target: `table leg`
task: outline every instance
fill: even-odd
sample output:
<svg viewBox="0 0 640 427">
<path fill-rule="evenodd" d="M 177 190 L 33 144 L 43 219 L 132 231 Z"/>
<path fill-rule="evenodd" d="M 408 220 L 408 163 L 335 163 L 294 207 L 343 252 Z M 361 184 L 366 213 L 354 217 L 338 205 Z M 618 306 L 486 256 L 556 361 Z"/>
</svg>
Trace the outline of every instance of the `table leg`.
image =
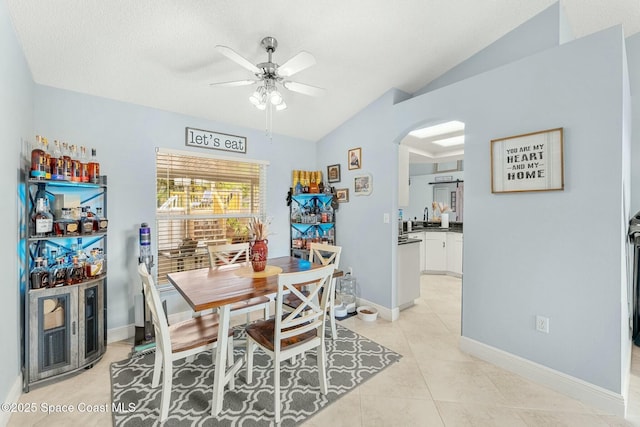
<svg viewBox="0 0 640 427">
<path fill-rule="evenodd" d="M 230 309 L 230 305 L 225 305 L 219 308 L 219 328 L 218 341 L 216 349 L 216 357 L 212 404 L 212 416 L 217 416 L 220 412 L 223 406 L 224 389 L 226 381 L 227 348 L 228 344 L 228 336 L 227 332 L 229 328 Z"/>
</svg>

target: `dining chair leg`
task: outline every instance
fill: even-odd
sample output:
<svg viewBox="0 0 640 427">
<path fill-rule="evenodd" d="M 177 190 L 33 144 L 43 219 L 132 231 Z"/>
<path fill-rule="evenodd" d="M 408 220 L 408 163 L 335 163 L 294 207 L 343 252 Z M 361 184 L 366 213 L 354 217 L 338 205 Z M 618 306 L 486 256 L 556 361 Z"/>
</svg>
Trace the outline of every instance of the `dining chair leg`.
<svg viewBox="0 0 640 427">
<path fill-rule="evenodd" d="M 229 368 L 233 367 L 234 363 L 234 347 L 233 336 L 229 336 L 229 341 L 227 347 L 227 367 Z M 229 382 L 229 389 L 234 391 L 235 387 L 235 375 L 232 375 Z"/>
<path fill-rule="evenodd" d="M 162 371 L 163 360 L 162 353 L 159 348 L 156 347 L 155 352 L 155 357 L 153 374 L 152 381 L 152 388 L 159 386 L 160 378 Z"/>
<path fill-rule="evenodd" d="M 335 340 L 337 339 L 337 332 L 335 316 L 335 299 L 336 279 L 333 277 L 332 282 L 331 291 L 329 305 L 330 325 L 331 327 L 332 339 Z"/>
<path fill-rule="evenodd" d="M 254 346 L 253 340 L 247 337 L 246 344 L 246 365 L 247 363 L 246 370 L 246 381 L 248 385 L 252 382 L 253 364 L 253 356 Z"/>
<path fill-rule="evenodd" d="M 318 370 L 319 382 L 321 393 L 326 394 L 328 392 L 326 376 L 326 350 L 323 342 L 323 345 L 317 347 L 317 356 Z"/>
<path fill-rule="evenodd" d="M 274 400 L 275 422 L 276 424 L 280 423 L 281 410 L 280 405 L 280 354 L 276 352 L 274 362 Z"/>
<path fill-rule="evenodd" d="M 160 417 L 160 421 L 162 422 L 168 418 L 168 415 L 170 403 L 172 382 L 172 373 L 173 364 L 171 358 L 164 358 L 163 367 L 163 381 L 161 394 Z"/>
<path fill-rule="evenodd" d="M 329 311 L 330 319 L 329 318 L 331 330 L 332 337 L 333 341 L 337 339 L 337 330 L 336 326 L 335 313 L 334 307 L 332 304 Z"/>
</svg>

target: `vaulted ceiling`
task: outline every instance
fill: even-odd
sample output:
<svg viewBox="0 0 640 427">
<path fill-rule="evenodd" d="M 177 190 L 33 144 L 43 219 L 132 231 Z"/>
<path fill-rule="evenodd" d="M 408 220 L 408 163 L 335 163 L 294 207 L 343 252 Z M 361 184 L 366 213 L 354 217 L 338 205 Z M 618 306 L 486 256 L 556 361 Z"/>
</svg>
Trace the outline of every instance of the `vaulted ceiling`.
<svg viewBox="0 0 640 427">
<path fill-rule="evenodd" d="M 552 4 L 554 0 L 387 0 L 319 1 L 281 0 L 268 2 L 260 0 L 177 1 L 173 0 L 6 0 L 19 39 L 36 83 L 257 129 L 265 129 L 265 113 L 252 106 L 247 99 L 253 91 L 252 86 L 213 88 L 208 83 L 253 78 L 253 74 L 216 51 L 215 45 L 228 46 L 255 64 L 268 59 L 259 41 L 266 36 L 275 36 L 279 43 L 273 62 L 281 63 L 303 50 L 315 55 L 317 64 L 293 76 L 291 80 L 327 89 L 327 93 L 319 99 L 284 90 L 288 109 L 273 115 L 273 134 L 284 134 L 313 141 L 318 140 L 392 87 L 412 93 Z M 618 24 L 623 24 L 627 36 L 640 31 L 640 3 L 636 0 L 564 0 L 562 4 L 576 38 Z"/>
</svg>

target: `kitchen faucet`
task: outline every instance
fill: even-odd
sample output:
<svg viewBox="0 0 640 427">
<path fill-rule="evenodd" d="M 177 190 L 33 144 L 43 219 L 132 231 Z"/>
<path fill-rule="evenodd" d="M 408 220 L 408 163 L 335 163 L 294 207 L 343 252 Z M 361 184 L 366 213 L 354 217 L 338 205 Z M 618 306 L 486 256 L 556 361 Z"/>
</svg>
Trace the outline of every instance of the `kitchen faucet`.
<svg viewBox="0 0 640 427">
<path fill-rule="evenodd" d="M 426 207 L 425 206 L 424 211 L 423 219 L 425 222 L 428 221 L 428 207 Z"/>
</svg>

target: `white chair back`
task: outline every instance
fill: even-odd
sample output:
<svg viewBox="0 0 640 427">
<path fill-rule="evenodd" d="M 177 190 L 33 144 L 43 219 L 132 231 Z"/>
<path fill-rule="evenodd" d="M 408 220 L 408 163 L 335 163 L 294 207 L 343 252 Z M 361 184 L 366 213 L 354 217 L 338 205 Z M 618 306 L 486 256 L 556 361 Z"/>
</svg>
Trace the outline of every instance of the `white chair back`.
<svg viewBox="0 0 640 427">
<path fill-rule="evenodd" d="M 221 266 L 233 264 L 247 264 L 250 260 L 250 255 L 249 242 L 230 244 L 218 245 L 209 245 L 208 249 L 210 264 L 210 268 L 217 268 Z"/>
<path fill-rule="evenodd" d="M 143 289 L 147 306 L 151 313 L 153 326 L 155 331 L 156 345 L 164 355 L 171 355 L 171 339 L 167 319 L 163 309 L 159 294 L 151 276 L 148 272 L 145 263 L 140 263 L 138 269 L 139 274 L 143 284 Z"/>
<path fill-rule="evenodd" d="M 311 243 L 310 248 L 309 261 L 313 263 L 319 263 L 324 265 L 333 264 L 337 270 L 339 264 L 341 252 L 341 247 L 332 245 L 317 243 Z"/>
<path fill-rule="evenodd" d="M 291 273 L 281 273 L 278 277 L 278 291 L 276 301 L 281 302 L 276 304 L 274 352 L 280 352 L 281 340 L 303 334 L 317 328 L 317 338 L 324 341 L 324 334 L 323 327 L 325 320 L 329 295 L 329 289 L 334 268 L 331 264 L 323 267 L 306 271 Z M 284 310 L 283 305 L 285 293 L 291 293 L 300 299 L 301 303 L 292 311 Z M 303 283 L 309 292 L 303 292 L 297 288 Z"/>
</svg>

